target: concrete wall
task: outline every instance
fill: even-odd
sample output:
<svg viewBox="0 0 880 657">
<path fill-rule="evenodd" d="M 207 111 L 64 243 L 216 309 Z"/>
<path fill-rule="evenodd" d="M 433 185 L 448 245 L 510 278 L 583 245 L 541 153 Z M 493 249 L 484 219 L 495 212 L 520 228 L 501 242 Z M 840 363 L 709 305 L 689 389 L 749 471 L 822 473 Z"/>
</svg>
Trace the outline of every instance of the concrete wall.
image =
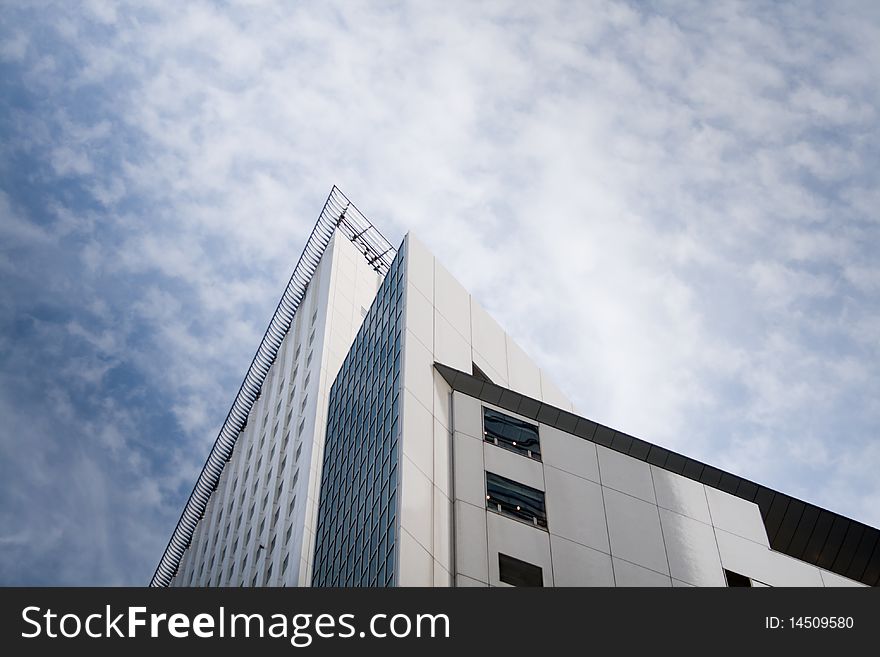
<svg viewBox="0 0 880 657">
<path fill-rule="evenodd" d="M 862 585 L 770 549 L 758 505 L 545 425 L 539 425 L 542 462 L 483 441 L 483 407 L 495 408 L 458 392 L 453 395 L 454 441 L 455 564 L 457 585 L 508 586 L 498 579 L 498 552 L 541 566 L 545 586 L 725 586 L 724 568 L 752 578 L 757 586 L 858 586 Z M 547 530 L 486 509 L 486 469 L 545 492 Z"/>
</svg>

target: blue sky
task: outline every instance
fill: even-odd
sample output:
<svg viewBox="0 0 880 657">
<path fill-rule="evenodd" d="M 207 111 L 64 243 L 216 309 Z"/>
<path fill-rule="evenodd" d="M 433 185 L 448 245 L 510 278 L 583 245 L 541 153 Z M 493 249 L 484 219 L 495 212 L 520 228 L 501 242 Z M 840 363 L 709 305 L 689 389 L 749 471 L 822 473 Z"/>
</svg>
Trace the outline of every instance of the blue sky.
<svg viewBox="0 0 880 657">
<path fill-rule="evenodd" d="M 412 229 L 572 398 L 582 414 L 873 525 L 880 525 L 880 73 L 880 4 L 869 2 L 287 3 L 289 2 L 6 2 L 0 16 L 0 425 L 0 584 L 147 584 L 329 188 L 337 183 L 394 243 Z"/>
</svg>

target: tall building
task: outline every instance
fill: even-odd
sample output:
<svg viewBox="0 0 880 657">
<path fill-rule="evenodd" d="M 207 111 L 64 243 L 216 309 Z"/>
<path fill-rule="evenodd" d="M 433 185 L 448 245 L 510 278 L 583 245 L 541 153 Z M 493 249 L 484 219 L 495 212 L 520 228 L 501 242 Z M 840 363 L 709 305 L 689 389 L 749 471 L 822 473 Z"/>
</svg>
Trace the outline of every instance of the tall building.
<svg viewBox="0 0 880 657">
<path fill-rule="evenodd" d="M 334 187 L 153 578 L 158 586 L 876 586 L 880 577 L 880 531 L 579 416 L 566 396 L 411 233 L 395 250 L 356 208 Z"/>
</svg>

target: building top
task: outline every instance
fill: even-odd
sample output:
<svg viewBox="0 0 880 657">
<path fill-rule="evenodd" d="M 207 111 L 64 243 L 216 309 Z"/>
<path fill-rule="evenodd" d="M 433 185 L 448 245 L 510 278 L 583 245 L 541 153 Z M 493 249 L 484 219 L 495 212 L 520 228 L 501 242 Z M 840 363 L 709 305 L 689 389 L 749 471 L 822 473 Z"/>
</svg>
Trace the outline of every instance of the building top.
<svg viewBox="0 0 880 657">
<path fill-rule="evenodd" d="M 698 461 L 637 438 L 493 383 L 484 376 L 469 374 L 436 362 L 434 366 L 453 390 L 584 439 L 757 504 L 760 510 L 771 549 L 870 586 L 880 585 L 880 530 Z"/>
<path fill-rule="evenodd" d="M 297 263 L 222 427 L 151 580 L 150 586 L 168 586 L 175 575 L 197 527 L 220 480 L 225 465 L 231 456 L 237 440 L 259 395 L 267 375 L 278 354 L 279 349 L 318 266 L 335 232 L 339 232 L 354 244 L 370 266 L 381 275 L 386 274 L 396 254 L 396 249 L 351 202 L 334 184 Z"/>
</svg>

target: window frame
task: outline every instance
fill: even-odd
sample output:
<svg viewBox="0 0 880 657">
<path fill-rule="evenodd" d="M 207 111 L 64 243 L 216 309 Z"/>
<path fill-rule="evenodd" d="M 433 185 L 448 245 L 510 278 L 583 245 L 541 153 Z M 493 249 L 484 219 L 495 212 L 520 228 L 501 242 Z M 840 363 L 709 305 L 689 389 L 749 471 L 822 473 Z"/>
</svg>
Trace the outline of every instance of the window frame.
<svg viewBox="0 0 880 657">
<path fill-rule="evenodd" d="M 486 470 L 484 479 L 487 510 L 524 523 L 544 531 L 548 531 L 548 523 L 545 492 L 499 474 Z M 519 505 L 514 502 L 505 503 L 503 496 L 493 496 L 490 490 L 490 477 L 501 481 L 492 482 L 496 485 L 506 485 L 506 490 L 525 489 L 521 492 L 538 494 L 533 496 L 532 501 L 540 504 L 539 514 L 532 513 L 526 508 L 535 505 L 526 503 L 530 501 L 528 496 L 522 495 Z"/>
<path fill-rule="evenodd" d="M 540 426 L 511 414 L 483 405 L 481 411 L 482 434 L 484 442 L 517 454 L 534 461 L 542 463 L 542 458 L 540 434 Z M 534 429 L 537 450 L 522 446 L 509 437 L 494 433 L 490 435 L 487 425 L 487 412 L 505 418 Z"/>
</svg>

